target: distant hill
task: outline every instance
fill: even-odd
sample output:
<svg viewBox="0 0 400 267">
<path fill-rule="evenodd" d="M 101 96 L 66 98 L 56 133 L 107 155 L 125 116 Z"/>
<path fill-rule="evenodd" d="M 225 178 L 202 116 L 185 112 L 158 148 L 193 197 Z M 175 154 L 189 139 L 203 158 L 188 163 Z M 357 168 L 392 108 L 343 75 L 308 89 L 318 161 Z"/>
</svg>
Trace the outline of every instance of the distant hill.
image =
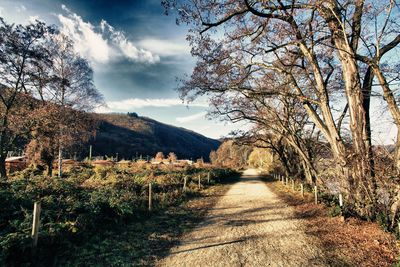
<svg viewBox="0 0 400 267">
<path fill-rule="evenodd" d="M 140 117 L 135 113 L 127 114 L 95 114 L 99 122 L 99 128 L 96 135 L 90 143 L 93 145 L 93 156 L 114 156 L 118 153 L 119 158 L 132 159 L 130 158 L 142 155 L 144 157 L 149 156 L 153 157 L 159 151 L 163 152 L 166 157 L 169 152 L 174 152 L 180 158 L 192 159 L 194 160 L 202 157 L 208 161 L 210 151 L 218 148 L 221 143 L 217 140 L 211 139 L 192 131 L 186 129 L 164 124 L 152 119 L 145 117 Z"/>
</svg>

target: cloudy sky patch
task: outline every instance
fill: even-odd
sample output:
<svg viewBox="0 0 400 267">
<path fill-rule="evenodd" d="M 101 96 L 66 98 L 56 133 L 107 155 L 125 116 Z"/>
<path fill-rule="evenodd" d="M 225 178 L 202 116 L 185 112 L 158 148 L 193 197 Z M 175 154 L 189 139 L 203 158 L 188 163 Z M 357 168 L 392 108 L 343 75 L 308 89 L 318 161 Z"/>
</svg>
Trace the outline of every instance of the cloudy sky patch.
<svg viewBox="0 0 400 267">
<path fill-rule="evenodd" d="M 177 121 L 181 123 L 190 122 L 195 121 L 200 119 L 204 119 L 207 113 L 208 112 L 200 112 L 189 116 L 181 117 L 177 117 L 176 120 Z"/>
<path fill-rule="evenodd" d="M 26 24 L 38 19 L 50 25 L 55 25 L 74 41 L 76 51 L 89 60 L 94 70 L 94 81 L 97 88 L 104 96 L 107 105 L 98 108 L 96 112 L 114 112 L 118 113 L 135 112 L 142 116 L 149 117 L 162 122 L 196 131 L 209 137 L 218 138 L 227 134 L 237 126 L 211 121 L 204 117 L 209 106 L 205 98 L 192 103 L 183 103 L 177 91 L 177 79 L 190 75 L 195 63 L 195 59 L 191 57 L 189 45 L 186 40 L 187 28 L 176 25 L 175 16 L 165 16 L 159 0 L 134 1 L 128 0 L 120 0 L 116 3 L 111 3 L 107 0 L 85 1 L 43 0 L 0 0 L 0 16 L 4 16 L 6 22 Z"/>
<path fill-rule="evenodd" d="M 161 60 L 158 56 L 147 50 L 136 47 L 125 35 L 125 33 L 117 30 L 106 21 L 103 18 L 98 26 L 93 25 L 89 22 L 83 21 L 82 17 L 72 12 L 64 5 L 61 5 L 62 9 L 66 12 L 66 15 L 60 14 L 57 15 L 61 25 L 61 32 L 71 37 L 74 42 L 76 51 L 93 63 L 109 63 L 110 60 L 117 60 L 121 57 L 125 57 L 129 60 L 146 63 L 155 63 Z"/>
</svg>

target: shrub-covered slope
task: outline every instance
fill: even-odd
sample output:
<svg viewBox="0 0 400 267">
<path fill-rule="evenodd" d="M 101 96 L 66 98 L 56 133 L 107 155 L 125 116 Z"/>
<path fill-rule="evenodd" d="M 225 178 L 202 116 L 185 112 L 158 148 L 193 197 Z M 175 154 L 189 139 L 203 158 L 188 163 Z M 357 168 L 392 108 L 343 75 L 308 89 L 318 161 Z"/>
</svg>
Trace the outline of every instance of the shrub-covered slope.
<svg viewBox="0 0 400 267">
<path fill-rule="evenodd" d="M 130 159 L 137 156 L 153 156 L 160 151 L 166 155 L 170 152 L 174 152 L 179 158 L 194 159 L 203 157 L 207 161 L 211 150 L 217 150 L 220 143 L 218 140 L 211 139 L 189 130 L 161 123 L 152 119 L 144 117 L 139 117 L 134 113 L 129 115 L 121 114 L 95 114 L 99 121 L 99 128 L 95 138 L 90 142 L 93 146 L 93 156 L 115 156 L 117 152 L 120 158 Z"/>
</svg>

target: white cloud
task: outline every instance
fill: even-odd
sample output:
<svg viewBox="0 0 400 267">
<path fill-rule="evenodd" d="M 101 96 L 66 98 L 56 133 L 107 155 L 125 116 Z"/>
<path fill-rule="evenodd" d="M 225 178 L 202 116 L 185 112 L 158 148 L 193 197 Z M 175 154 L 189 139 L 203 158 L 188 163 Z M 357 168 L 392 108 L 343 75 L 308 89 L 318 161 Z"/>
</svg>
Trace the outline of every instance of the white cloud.
<svg viewBox="0 0 400 267">
<path fill-rule="evenodd" d="M 182 105 L 182 101 L 179 99 L 142 99 L 134 98 L 132 99 L 125 99 L 127 100 L 108 102 L 107 104 L 109 108 L 119 110 L 124 110 L 128 111 L 136 108 L 153 107 L 168 107 L 173 106 Z"/>
<path fill-rule="evenodd" d="M 22 5 L 20 5 L 16 7 L 16 11 L 19 13 L 26 11 L 26 7 L 25 6 L 21 4 Z"/>
<path fill-rule="evenodd" d="M 117 31 L 109 24 L 104 20 L 102 20 L 99 26 L 93 26 L 90 22 L 86 22 L 78 15 L 72 12 L 64 5 L 62 5 L 62 9 L 68 14 L 65 16 L 61 14 L 57 15 L 62 27 L 61 31 L 71 37 L 75 44 L 76 51 L 93 62 L 102 63 L 106 63 L 113 59 L 124 57 L 132 61 L 150 63 L 155 63 L 160 60 L 159 56 L 147 50 L 136 47 L 132 42 L 128 40 L 123 32 Z"/>
<path fill-rule="evenodd" d="M 30 23 L 34 23 L 37 21 L 35 20 L 40 20 L 40 17 L 37 15 L 33 15 L 35 16 L 29 16 L 28 20 Z"/>
<path fill-rule="evenodd" d="M 177 98 L 168 98 L 150 99 L 146 99 L 133 98 L 117 101 L 110 101 L 106 103 L 107 106 L 100 107 L 96 109 L 96 113 L 101 113 L 120 112 L 135 111 L 137 109 L 149 107 L 166 107 L 181 106 L 185 106 L 188 104 L 183 103 L 181 99 Z M 209 105 L 205 102 L 193 102 L 188 106 L 197 107 L 206 107 Z"/>
<path fill-rule="evenodd" d="M 93 26 L 89 23 L 83 21 L 81 17 L 75 14 L 70 13 L 67 17 L 60 14 L 59 13 L 58 18 L 62 26 L 61 31 L 65 34 L 69 36 L 74 42 L 75 46 L 75 50 L 83 56 L 92 61 L 101 63 L 105 63 L 110 59 L 111 49 L 108 44 L 107 41 L 102 38 L 101 34 L 95 32 Z"/>
<path fill-rule="evenodd" d="M 181 123 L 184 123 L 194 121 L 199 119 L 204 118 L 207 113 L 207 112 L 203 111 L 205 112 L 200 112 L 189 116 L 181 117 L 177 117 L 176 120 L 177 121 Z"/>
<path fill-rule="evenodd" d="M 139 40 L 139 45 L 144 48 L 152 52 L 162 56 L 167 56 L 184 55 L 182 54 L 189 55 L 190 53 L 190 46 L 183 40 L 171 40 L 149 39 L 144 39 L 140 41 Z"/>
<path fill-rule="evenodd" d="M 107 36 L 108 38 L 113 44 L 123 55 L 129 59 L 136 61 L 142 62 L 155 63 L 161 60 L 158 55 L 156 55 L 149 51 L 144 49 L 138 48 L 130 41 L 126 37 L 124 33 L 120 31 L 116 31 L 113 27 L 104 20 L 102 20 L 100 24 L 100 28 L 104 36 Z"/>
</svg>

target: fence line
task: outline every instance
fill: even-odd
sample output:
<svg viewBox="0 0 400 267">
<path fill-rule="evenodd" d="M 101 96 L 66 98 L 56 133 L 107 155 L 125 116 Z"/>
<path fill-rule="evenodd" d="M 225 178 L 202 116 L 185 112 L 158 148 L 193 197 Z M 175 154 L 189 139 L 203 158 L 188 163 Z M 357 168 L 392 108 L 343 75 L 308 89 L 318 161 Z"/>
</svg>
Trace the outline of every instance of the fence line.
<svg viewBox="0 0 400 267">
<path fill-rule="evenodd" d="M 312 190 L 314 197 L 314 204 L 318 204 L 319 200 L 321 203 L 320 197 L 321 197 L 320 193 L 321 189 L 316 185 L 314 185 Z M 275 173 L 271 175 L 275 178 L 273 179 L 276 180 L 282 183 L 282 185 L 287 186 L 289 185 L 288 178 L 289 177 L 285 177 L 280 174 L 275 174 Z M 341 214 L 343 209 L 344 203 L 343 197 L 342 193 L 339 192 L 337 196 L 338 200 L 338 204 L 340 208 Z M 305 193 L 304 183 L 300 182 L 300 194 L 304 199 L 304 191 Z M 296 192 L 295 180 L 294 179 L 290 179 L 291 183 L 292 191 Z M 332 195 L 334 194 L 329 193 Z"/>
</svg>

